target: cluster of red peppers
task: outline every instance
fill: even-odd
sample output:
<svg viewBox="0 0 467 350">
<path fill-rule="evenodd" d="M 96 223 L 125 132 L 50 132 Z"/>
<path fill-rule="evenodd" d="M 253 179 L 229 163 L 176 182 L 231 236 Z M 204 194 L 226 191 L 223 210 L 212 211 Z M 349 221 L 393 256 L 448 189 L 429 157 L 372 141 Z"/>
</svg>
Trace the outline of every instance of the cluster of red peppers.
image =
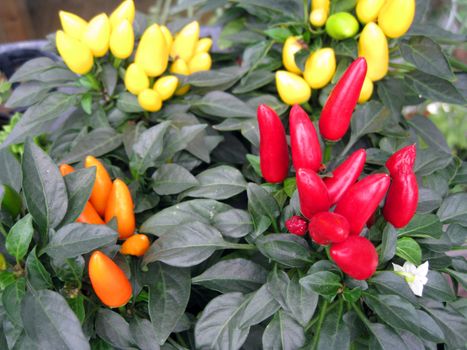
<svg viewBox="0 0 467 350">
<path fill-rule="evenodd" d="M 330 245 L 330 256 L 343 272 L 356 279 L 363 280 L 372 276 L 378 264 L 378 255 L 374 246 L 367 238 L 359 236 L 366 224 L 372 217 L 387 194 L 383 212 L 385 219 L 396 227 L 403 227 L 409 222 L 415 213 L 418 201 L 418 184 L 413 170 L 416 154 L 415 145 L 408 146 L 393 154 L 386 163 L 390 175 L 383 173 L 371 174 L 357 181 L 363 170 L 366 159 L 366 152 L 363 148 L 355 151 L 328 176 L 323 178 L 318 174 L 322 166 L 322 152 L 317 132 L 307 113 L 298 105 L 293 105 L 289 118 L 291 153 L 296 176 L 301 212 L 304 217 L 294 216 L 286 220 L 286 227 L 292 234 L 305 235 L 307 231 L 314 242 L 321 245 Z M 334 141 L 341 139 L 347 131 L 367 71 L 365 59 L 359 57 L 349 67 L 334 88 L 324 106 L 319 122 L 319 130 L 324 139 Z M 260 135 L 260 165 L 263 177 L 267 182 L 280 183 L 286 179 L 289 169 L 289 155 L 285 129 L 278 115 L 268 106 L 261 104 L 258 108 L 258 119 Z"/>
</svg>

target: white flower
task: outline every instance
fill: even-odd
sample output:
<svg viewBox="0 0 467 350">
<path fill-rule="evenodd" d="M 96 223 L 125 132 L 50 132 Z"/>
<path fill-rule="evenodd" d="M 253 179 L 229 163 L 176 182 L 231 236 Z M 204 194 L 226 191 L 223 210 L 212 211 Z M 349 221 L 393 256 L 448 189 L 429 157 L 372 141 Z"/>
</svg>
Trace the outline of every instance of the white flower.
<svg viewBox="0 0 467 350">
<path fill-rule="evenodd" d="M 417 267 L 413 264 L 407 261 L 406 261 L 403 266 L 398 265 L 393 263 L 394 271 L 398 274 L 404 277 L 409 286 L 415 295 L 422 296 L 423 288 L 428 281 L 427 275 L 429 267 L 429 262 L 427 261 L 421 265 Z"/>
</svg>

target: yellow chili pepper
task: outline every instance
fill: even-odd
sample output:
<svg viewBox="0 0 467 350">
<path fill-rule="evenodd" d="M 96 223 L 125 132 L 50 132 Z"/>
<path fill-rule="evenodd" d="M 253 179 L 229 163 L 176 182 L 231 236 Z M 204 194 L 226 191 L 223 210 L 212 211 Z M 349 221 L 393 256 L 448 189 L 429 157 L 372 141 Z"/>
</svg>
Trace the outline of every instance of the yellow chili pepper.
<svg viewBox="0 0 467 350">
<path fill-rule="evenodd" d="M 283 46 L 282 51 L 282 60 L 283 64 L 287 71 L 298 74 L 302 73 L 295 61 L 294 55 L 299 51 L 306 46 L 304 42 L 297 36 L 292 36 L 287 38 Z"/>
<path fill-rule="evenodd" d="M 358 50 L 359 56 L 365 57 L 368 66 L 367 75 L 373 82 L 382 79 L 387 74 L 389 61 L 388 43 L 386 37 L 381 29 L 377 24 L 371 22 L 366 24 L 360 35 L 358 46 Z"/>
<path fill-rule="evenodd" d="M 135 6 L 133 0 L 125 0 L 112 12 L 110 16 L 110 20 L 112 28 L 114 28 L 119 25 L 120 22 L 124 19 L 128 20 L 132 25 L 135 15 Z"/>
<path fill-rule="evenodd" d="M 142 67 L 146 74 L 151 77 L 159 76 L 166 70 L 168 63 L 168 57 L 169 53 L 167 47 L 166 41 L 162 32 L 158 24 L 153 24 L 145 30 L 142 36 L 135 55 L 135 62 Z"/>
<path fill-rule="evenodd" d="M 189 75 L 190 73 L 189 68 L 187 64 L 183 59 L 179 58 L 172 63 L 172 64 L 170 68 L 170 72 L 174 74 L 185 75 Z M 178 96 L 186 94 L 189 90 L 189 85 L 185 85 L 177 89 L 175 93 Z"/>
<path fill-rule="evenodd" d="M 205 71 L 210 69 L 212 64 L 212 60 L 210 54 L 205 52 L 201 52 L 194 55 L 190 61 L 189 61 L 188 65 L 190 73 L 191 74 L 202 71 Z"/>
<path fill-rule="evenodd" d="M 153 88 L 158 93 L 162 100 L 163 101 L 170 99 L 173 95 L 178 86 L 178 82 L 179 82 L 177 77 L 172 75 L 167 75 L 169 76 L 164 76 L 156 80 L 156 81 Z"/>
<path fill-rule="evenodd" d="M 146 89 L 142 91 L 141 91 L 138 96 L 138 101 L 140 105 L 144 110 L 152 112 L 155 112 L 160 110 L 162 106 L 162 100 L 158 93 L 155 90 L 151 89 Z"/>
<path fill-rule="evenodd" d="M 128 91 L 135 95 L 137 95 L 142 91 L 149 88 L 149 79 L 142 68 L 136 63 L 132 63 L 127 69 L 125 75 L 124 81 L 126 87 Z"/>
<path fill-rule="evenodd" d="M 387 0 L 383 7 L 381 9 L 378 16 L 378 23 L 386 36 L 390 38 L 398 38 L 405 34 L 409 29 L 413 21 L 415 14 L 415 9 L 416 5 L 415 0 Z"/>
<path fill-rule="evenodd" d="M 120 22 L 118 26 L 114 27 L 111 33 L 110 38 L 110 49 L 113 55 L 114 56 L 120 59 L 124 59 L 128 58 L 131 54 L 133 50 L 134 44 L 134 34 L 133 27 L 129 21 L 125 19 Z"/>
<path fill-rule="evenodd" d="M 366 76 L 358 99 L 358 103 L 362 104 L 368 101 L 371 97 L 373 93 L 374 85 L 372 81 Z"/>
<path fill-rule="evenodd" d="M 72 13 L 64 11 L 60 11 L 59 16 L 63 30 L 66 34 L 76 39 L 81 40 L 82 36 L 86 29 L 88 24 L 84 19 Z"/>
<path fill-rule="evenodd" d="M 213 42 L 211 38 L 201 38 L 197 43 L 195 49 L 195 54 L 198 53 L 205 52 L 209 52 L 212 46 Z"/>
<path fill-rule="evenodd" d="M 173 37 L 170 31 L 166 26 L 162 25 L 160 28 L 165 39 L 167 47 L 168 52 L 170 53 L 172 47 L 173 41 Z"/>
<path fill-rule="evenodd" d="M 86 30 L 83 35 L 83 42 L 90 48 L 92 52 L 95 57 L 100 57 L 105 56 L 109 48 L 110 32 L 110 22 L 108 17 L 104 12 L 94 17 L 89 23 Z"/>
<path fill-rule="evenodd" d="M 174 59 L 178 58 L 182 58 L 186 62 L 190 61 L 194 53 L 199 37 L 200 28 L 198 21 L 193 21 L 181 29 L 181 30 L 175 37 L 171 50 L 171 57 Z"/>
<path fill-rule="evenodd" d="M 358 18 L 361 23 L 365 24 L 376 20 L 381 9 L 385 2 L 385 0 L 358 0 L 356 7 L 356 13 Z"/>
<path fill-rule="evenodd" d="M 326 22 L 330 9 L 330 0 L 312 0 L 311 12 L 310 13 L 309 20 L 312 25 L 316 27 L 322 27 Z"/>
<path fill-rule="evenodd" d="M 304 78 L 308 84 L 312 89 L 318 89 L 322 88 L 328 84 L 331 80 L 335 73 L 336 69 L 336 60 L 333 48 L 324 48 L 316 51 L 311 54 L 306 61 L 304 73 Z"/>
<path fill-rule="evenodd" d="M 276 85 L 279 95 L 284 103 L 291 105 L 296 104 L 300 104 L 304 103 L 309 100 L 311 94 L 311 90 L 309 86 L 305 80 L 301 77 L 293 73 L 288 72 L 286 71 L 280 70 L 276 72 Z"/>
<path fill-rule="evenodd" d="M 77 74 L 86 74 L 92 69 L 93 65 L 93 56 L 91 50 L 84 44 L 80 41 L 70 36 L 63 31 L 59 30 L 56 34 L 56 43 L 57 49 L 60 55 L 70 70 Z"/>
</svg>

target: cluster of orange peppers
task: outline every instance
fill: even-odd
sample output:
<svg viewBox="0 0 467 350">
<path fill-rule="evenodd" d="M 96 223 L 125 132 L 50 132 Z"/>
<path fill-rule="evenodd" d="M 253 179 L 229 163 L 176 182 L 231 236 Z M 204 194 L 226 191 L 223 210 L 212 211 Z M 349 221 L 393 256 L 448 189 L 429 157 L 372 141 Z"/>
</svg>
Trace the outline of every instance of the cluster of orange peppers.
<svg viewBox="0 0 467 350">
<path fill-rule="evenodd" d="M 119 234 L 119 239 L 125 240 L 120 249 L 120 253 L 124 255 L 143 256 L 147 250 L 150 244 L 149 238 L 143 234 L 135 234 L 135 217 L 133 200 L 129 188 L 122 180 L 117 178 L 112 182 L 111 177 L 101 162 L 94 157 L 89 155 L 85 159 L 84 166 L 87 168 L 96 167 L 96 177 L 90 197 L 82 212 L 76 221 L 87 224 L 100 225 L 107 223 L 115 217 L 117 221 L 117 230 Z M 131 297 L 132 293 L 131 284 L 123 271 L 108 257 L 100 251 L 95 251 L 91 256 L 88 268 L 89 276 L 95 293 L 104 304 L 110 307 L 117 307 L 125 305 Z M 62 164 L 59 168 L 63 177 L 75 171 L 73 167 L 67 164 Z"/>
</svg>

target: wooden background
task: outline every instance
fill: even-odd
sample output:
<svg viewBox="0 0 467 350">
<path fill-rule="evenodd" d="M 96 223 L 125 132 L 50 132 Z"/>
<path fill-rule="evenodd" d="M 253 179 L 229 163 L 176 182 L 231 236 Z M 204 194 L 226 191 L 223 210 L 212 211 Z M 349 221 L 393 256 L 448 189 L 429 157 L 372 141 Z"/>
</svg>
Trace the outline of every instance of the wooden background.
<svg viewBox="0 0 467 350">
<path fill-rule="evenodd" d="M 0 0 L 0 43 L 19 41 L 33 39 L 42 39 L 48 34 L 58 29 L 60 25 L 58 14 L 58 10 L 65 10 L 75 13 L 88 20 L 98 13 L 104 12 L 109 13 L 120 4 L 121 0 Z M 155 4 L 157 0 L 135 0 L 136 8 L 140 11 L 147 12 L 149 8 Z"/>
</svg>

